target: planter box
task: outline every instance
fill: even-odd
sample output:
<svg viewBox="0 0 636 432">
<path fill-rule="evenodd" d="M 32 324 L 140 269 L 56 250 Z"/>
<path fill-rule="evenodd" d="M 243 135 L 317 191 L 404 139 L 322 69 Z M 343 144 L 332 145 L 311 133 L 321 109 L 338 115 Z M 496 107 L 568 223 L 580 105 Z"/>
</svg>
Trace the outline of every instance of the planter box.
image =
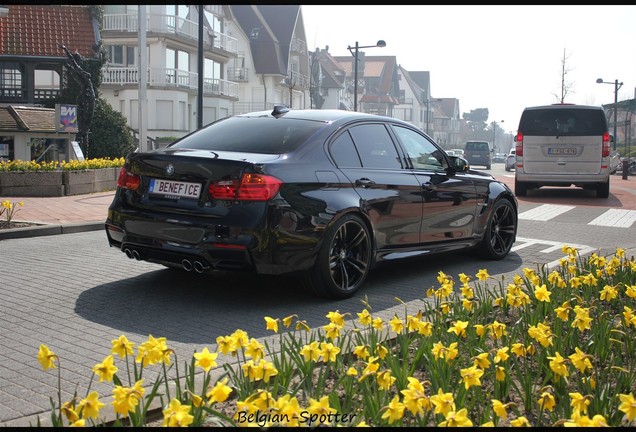
<svg viewBox="0 0 636 432">
<path fill-rule="evenodd" d="M 53 197 L 65 195 L 65 188 L 63 182 L 62 171 L 45 171 L 41 172 L 0 172 L 0 197 Z"/>
<path fill-rule="evenodd" d="M 65 188 L 65 195 L 74 195 L 87 194 L 106 191 L 115 189 L 118 175 L 120 168 L 104 168 L 85 171 L 65 171 L 63 174 L 63 181 Z"/>
<path fill-rule="evenodd" d="M 55 171 L 33 172 L 0 172 L 0 197 L 49 197 L 75 195 L 87 194 L 112 190 L 116 189 L 117 178 L 120 171 L 120 167 L 80 171 Z"/>
</svg>

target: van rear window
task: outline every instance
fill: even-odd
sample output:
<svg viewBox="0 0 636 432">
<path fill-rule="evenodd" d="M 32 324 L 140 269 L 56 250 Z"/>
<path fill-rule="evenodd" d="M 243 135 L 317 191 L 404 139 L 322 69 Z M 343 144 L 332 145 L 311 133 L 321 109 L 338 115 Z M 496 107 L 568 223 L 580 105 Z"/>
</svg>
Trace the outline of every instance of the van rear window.
<svg viewBox="0 0 636 432">
<path fill-rule="evenodd" d="M 489 146 L 487 142 L 467 142 L 466 145 L 466 149 L 469 150 L 476 150 L 487 151 L 489 150 Z"/>
<path fill-rule="evenodd" d="M 526 110 L 523 113 L 520 122 L 519 129 L 524 135 L 543 136 L 578 136 L 603 135 L 607 130 L 607 125 L 605 115 L 602 110 L 580 109 L 548 109 Z"/>
</svg>

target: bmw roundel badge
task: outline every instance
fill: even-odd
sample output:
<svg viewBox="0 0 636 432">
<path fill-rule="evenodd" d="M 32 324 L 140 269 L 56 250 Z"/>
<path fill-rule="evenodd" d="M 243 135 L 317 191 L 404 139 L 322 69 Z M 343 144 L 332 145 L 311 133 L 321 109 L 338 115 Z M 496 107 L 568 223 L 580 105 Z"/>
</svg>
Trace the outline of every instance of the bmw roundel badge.
<svg viewBox="0 0 636 432">
<path fill-rule="evenodd" d="M 168 164 L 166 167 L 166 172 L 169 176 L 170 175 L 174 174 L 174 166 L 172 164 Z"/>
</svg>

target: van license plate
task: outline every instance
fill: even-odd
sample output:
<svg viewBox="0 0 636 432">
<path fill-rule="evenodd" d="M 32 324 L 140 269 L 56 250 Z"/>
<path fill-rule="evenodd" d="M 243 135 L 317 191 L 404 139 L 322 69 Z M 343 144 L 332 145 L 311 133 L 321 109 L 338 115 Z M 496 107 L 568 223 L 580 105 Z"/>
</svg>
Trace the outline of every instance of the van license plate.
<svg viewBox="0 0 636 432">
<path fill-rule="evenodd" d="M 577 149 L 575 148 L 548 148 L 548 155 L 576 155 L 577 153 Z"/>
<path fill-rule="evenodd" d="M 201 184 L 197 183 L 182 182 L 156 179 L 151 179 L 150 183 L 149 192 L 152 194 L 158 194 L 162 195 L 196 199 L 199 197 L 201 189 Z"/>
</svg>

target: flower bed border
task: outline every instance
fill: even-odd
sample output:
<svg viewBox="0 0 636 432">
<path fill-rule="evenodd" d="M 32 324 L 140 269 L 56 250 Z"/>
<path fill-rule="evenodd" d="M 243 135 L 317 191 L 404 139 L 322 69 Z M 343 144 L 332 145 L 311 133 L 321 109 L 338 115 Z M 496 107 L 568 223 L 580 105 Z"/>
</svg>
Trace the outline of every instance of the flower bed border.
<svg viewBox="0 0 636 432">
<path fill-rule="evenodd" d="M 57 170 L 53 171 L 19 172 L 0 172 L 0 197 L 54 197 L 87 194 L 112 190 L 116 189 L 119 167 L 106 168 L 72 171 Z"/>
</svg>

